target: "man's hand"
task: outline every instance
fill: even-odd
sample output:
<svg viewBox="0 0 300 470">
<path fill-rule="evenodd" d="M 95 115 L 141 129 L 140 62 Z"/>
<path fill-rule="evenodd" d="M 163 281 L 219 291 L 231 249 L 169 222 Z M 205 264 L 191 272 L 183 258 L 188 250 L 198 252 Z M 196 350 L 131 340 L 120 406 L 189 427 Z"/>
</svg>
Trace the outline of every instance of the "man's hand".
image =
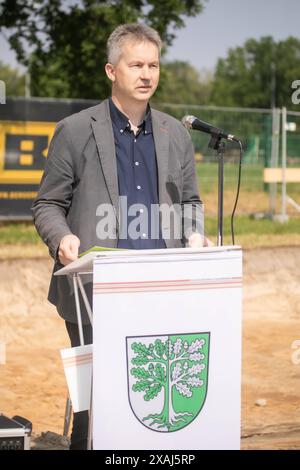
<svg viewBox="0 0 300 470">
<path fill-rule="evenodd" d="M 61 264 L 66 265 L 70 263 L 78 258 L 78 250 L 80 245 L 80 241 L 78 237 L 76 235 L 70 234 L 69 235 L 65 235 L 62 239 L 59 246 L 58 254 Z"/>
<path fill-rule="evenodd" d="M 214 245 L 214 243 L 212 242 L 207 238 L 198 233 L 193 233 L 188 239 L 188 247 L 194 248 L 209 247 Z"/>
</svg>

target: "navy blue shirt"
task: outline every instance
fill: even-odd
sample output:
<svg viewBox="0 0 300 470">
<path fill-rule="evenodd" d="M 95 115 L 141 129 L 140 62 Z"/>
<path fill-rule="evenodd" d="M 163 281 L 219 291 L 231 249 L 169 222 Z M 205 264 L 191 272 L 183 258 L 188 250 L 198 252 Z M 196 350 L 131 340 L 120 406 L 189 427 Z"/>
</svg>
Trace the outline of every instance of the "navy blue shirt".
<svg viewBox="0 0 300 470">
<path fill-rule="evenodd" d="M 159 220 L 158 179 L 155 147 L 152 129 L 151 111 L 149 106 L 144 120 L 139 126 L 137 134 L 132 131 L 128 118 L 118 109 L 110 98 L 109 102 L 111 119 L 113 128 L 117 163 L 118 182 L 120 202 L 120 226 L 118 244 L 118 248 L 137 249 L 144 249 L 167 248 L 162 238 Z"/>
</svg>

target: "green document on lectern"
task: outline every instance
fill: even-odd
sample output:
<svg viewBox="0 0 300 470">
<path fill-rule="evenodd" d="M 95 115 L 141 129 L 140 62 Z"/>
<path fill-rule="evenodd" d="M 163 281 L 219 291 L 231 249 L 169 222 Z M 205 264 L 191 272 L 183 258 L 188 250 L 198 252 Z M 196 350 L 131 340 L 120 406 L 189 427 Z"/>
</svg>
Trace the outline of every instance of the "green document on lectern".
<svg viewBox="0 0 300 470">
<path fill-rule="evenodd" d="M 100 246 L 95 246 L 80 254 L 79 257 L 81 257 L 89 253 L 93 252 L 110 251 L 123 251 L 123 249 L 113 248 L 104 247 Z"/>
</svg>

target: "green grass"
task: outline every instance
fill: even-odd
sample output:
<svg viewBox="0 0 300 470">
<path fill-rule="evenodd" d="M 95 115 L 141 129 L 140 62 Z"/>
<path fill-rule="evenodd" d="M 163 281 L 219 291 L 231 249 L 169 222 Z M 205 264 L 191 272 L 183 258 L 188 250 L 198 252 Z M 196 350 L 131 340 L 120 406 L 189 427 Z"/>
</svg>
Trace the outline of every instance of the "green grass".
<svg viewBox="0 0 300 470">
<path fill-rule="evenodd" d="M 241 181 L 241 190 L 252 192 L 263 191 L 268 190 L 268 185 L 263 183 L 263 166 L 259 164 L 242 164 Z M 205 194 L 217 191 L 218 185 L 218 162 L 198 162 L 196 165 L 197 175 L 200 186 L 201 194 Z M 238 179 L 238 162 L 234 163 L 224 160 L 224 189 L 236 190 Z M 287 193 L 292 196 L 299 195 L 300 197 L 300 184 L 291 183 L 287 185 Z M 281 185 L 278 183 L 278 191 L 281 192 Z"/>
<path fill-rule="evenodd" d="M 234 230 L 235 236 L 251 234 L 262 235 L 277 235 L 300 234 L 300 218 L 294 218 L 284 223 L 282 223 L 268 219 L 257 220 L 246 216 L 237 216 L 234 220 Z M 205 232 L 209 235 L 213 235 L 217 233 L 217 219 L 214 217 L 205 217 Z M 224 217 L 223 232 L 224 236 L 231 235 L 230 217 Z"/>
<path fill-rule="evenodd" d="M 200 162 L 196 164 L 197 174 L 200 184 L 201 194 L 205 194 L 217 191 L 218 183 L 218 162 Z M 251 165 L 242 165 L 241 187 L 243 190 L 252 192 L 263 191 L 264 187 L 263 180 L 263 167 L 260 165 Z M 238 164 L 225 161 L 224 168 L 224 188 L 235 190 L 238 182 Z"/>
<path fill-rule="evenodd" d="M 245 216 L 236 216 L 234 224 L 235 234 L 236 239 L 240 235 L 244 236 L 249 235 L 254 235 L 258 236 L 263 235 L 279 235 L 300 234 L 300 218 L 291 218 L 288 222 L 282 223 L 266 219 L 258 220 Z M 0 228 L 0 245 L 39 245 L 42 243 L 32 223 L 28 222 L 29 223 L 1 223 Z M 205 231 L 207 235 L 213 239 L 217 233 L 217 218 L 209 216 L 205 218 Z M 230 216 L 225 216 L 224 221 L 223 232 L 225 237 L 229 238 L 231 234 L 230 223 Z"/>
<path fill-rule="evenodd" d="M 18 223 L 20 222 L 12 223 L 6 223 L 2 222 L 0 225 L 0 245 L 20 245 L 37 244 L 41 243 L 40 237 L 38 235 L 34 226 L 32 222 L 24 223 Z"/>
<path fill-rule="evenodd" d="M 282 224 L 268 219 L 257 220 L 245 215 L 240 215 L 235 217 L 235 235 L 236 243 L 239 243 L 239 237 L 248 246 L 252 246 L 254 239 L 263 246 L 267 246 L 269 239 L 275 244 L 300 244 L 300 218 L 295 216 L 287 222 Z M 268 193 L 264 192 L 263 175 L 263 168 L 260 164 L 244 164 L 242 170 L 241 192 L 237 212 L 241 214 L 260 212 L 268 212 Z M 207 216 L 205 220 L 205 230 L 208 237 L 215 241 L 217 233 L 217 206 L 216 199 L 218 180 L 218 162 L 198 162 L 197 167 L 197 173 L 200 183 L 200 192 L 205 204 L 207 197 L 206 213 L 214 216 Z M 22 247 L 32 248 L 33 255 L 35 249 L 42 249 L 43 245 L 34 227 L 32 222 L 23 223 L 1 222 L 0 227 L 0 247 L 18 246 L 22 251 Z M 231 243 L 230 216 L 235 197 L 238 173 L 238 164 L 225 160 L 225 179 L 224 190 L 226 194 L 227 210 L 224 218 L 224 243 Z M 288 194 L 298 202 L 300 202 L 300 185 L 291 184 L 287 186 Z M 280 184 L 277 191 L 280 197 Z"/>
</svg>

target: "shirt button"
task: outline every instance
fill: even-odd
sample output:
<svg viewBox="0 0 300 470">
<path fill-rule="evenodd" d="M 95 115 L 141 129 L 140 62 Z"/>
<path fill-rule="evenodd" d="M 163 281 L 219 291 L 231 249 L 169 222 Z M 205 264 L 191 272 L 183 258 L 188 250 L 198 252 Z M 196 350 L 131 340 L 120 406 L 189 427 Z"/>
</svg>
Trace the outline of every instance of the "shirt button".
<svg viewBox="0 0 300 470">
<path fill-rule="evenodd" d="M 123 133 L 123 129 L 120 129 L 120 133 Z"/>
<path fill-rule="evenodd" d="M 146 238 L 146 233 L 144 233 L 142 234 L 143 238 Z"/>
<path fill-rule="evenodd" d="M 134 165 L 139 166 L 139 162 L 138 161 L 134 163 L 136 164 Z"/>
<path fill-rule="evenodd" d="M 142 208 L 138 210 L 140 211 L 139 212 L 142 214 L 144 211 L 144 209 Z"/>
<path fill-rule="evenodd" d="M 145 134 L 147 134 L 147 131 L 145 129 Z"/>
<path fill-rule="evenodd" d="M 134 142 L 136 142 L 136 139 L 134 139 Z"/>
<path fill-rule="evenodd" d="M 138 184 L 136 188 L 139 190 L 141 189 L 141 186 L 139 185 Z"/>
</svg>

